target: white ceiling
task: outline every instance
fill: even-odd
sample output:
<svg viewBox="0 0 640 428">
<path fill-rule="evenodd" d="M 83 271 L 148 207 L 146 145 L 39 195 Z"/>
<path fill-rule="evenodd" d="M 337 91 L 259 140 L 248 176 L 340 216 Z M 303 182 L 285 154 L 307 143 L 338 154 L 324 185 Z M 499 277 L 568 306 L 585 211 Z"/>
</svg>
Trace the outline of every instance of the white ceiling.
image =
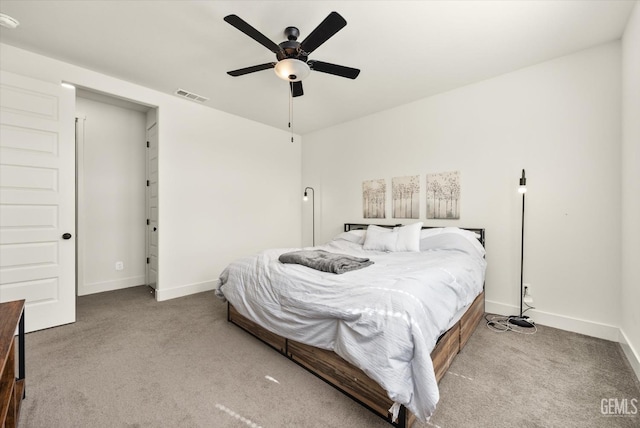
<svg viewBox="0 0 640 428">
<path fill-rule="evenodd" d="M 618 0 L 382 1 L 109 1 L 1 0 L 0 10 L 21 22 L 16 30 L 0 29 L 0 41 L 168 93 L 180 88 L 211 98 L 205 105 L 283 129 L 287 128 L 289 113 L 289 85 L 267 70 L 240 77 L 227 76 L 226 71 L 274 61 L 274 54 L 224 21 L 226 14 L 237 14 L 276 43 L 284 41 L 284 27 L 297 26 L 302 40 L 332 11 L 338 11 L 348 22 L 347 26 L 312 53 L 309 58 L 362 69 L 356 81 L 313 71 L 304 81 L 305 96 L 294 99 L 294 132 L 302 134 L 406 103 L 613 40 L 621 37 L 635 0 Z"/>
</svg>

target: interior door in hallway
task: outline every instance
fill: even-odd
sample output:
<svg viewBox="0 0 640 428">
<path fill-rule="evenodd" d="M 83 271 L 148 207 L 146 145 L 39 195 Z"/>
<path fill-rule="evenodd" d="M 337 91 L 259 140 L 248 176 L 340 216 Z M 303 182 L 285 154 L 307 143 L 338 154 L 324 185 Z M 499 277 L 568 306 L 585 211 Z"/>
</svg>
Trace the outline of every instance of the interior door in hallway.
<svg viewBox="0 0 640 428">
<path fill-rule="evenodd" d="M 55 84 L 1 71 L 0 80 L 0 302 L 26 299 L 25 317 L 26 331 L 32 331 L 75 322 L 75 147 L 74 128 L 75 91 Z"/>
</svg>

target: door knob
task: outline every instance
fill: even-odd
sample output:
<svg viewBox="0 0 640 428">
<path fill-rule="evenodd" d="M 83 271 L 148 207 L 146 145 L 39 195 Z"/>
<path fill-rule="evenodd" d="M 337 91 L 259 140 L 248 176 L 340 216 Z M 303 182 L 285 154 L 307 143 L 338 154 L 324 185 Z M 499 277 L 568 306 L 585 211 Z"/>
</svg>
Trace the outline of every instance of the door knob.
<svg viewBox="0 0 640 428">
<path fill-rule="evenodd" d="M 157 231 L 157 227 L 153 227 L 153 230 L 154 232 Z"/>
<path fill-rule="evenodd" d="M 71 238 L 73 236 L 69 233 L 64 233 L 62 236 L 63 239 L 67 240 Z"/>
</svg>

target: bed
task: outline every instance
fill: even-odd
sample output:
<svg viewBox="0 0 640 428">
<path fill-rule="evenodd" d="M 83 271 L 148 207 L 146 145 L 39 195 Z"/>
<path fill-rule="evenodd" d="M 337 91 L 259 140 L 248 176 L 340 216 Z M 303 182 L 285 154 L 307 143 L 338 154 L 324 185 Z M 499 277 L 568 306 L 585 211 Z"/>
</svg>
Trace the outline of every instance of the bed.
<svg viewBox="0 0 640 428">
<path fill-rule="evenodd" d="M 484 274 L 487 266 L 484 257 L 484 229 L 430 228 L 418 223 L 406 226 L 347 224 L 343 233 L 324 245 L 305 250 L 322 250 L 352 258 L 369 259 L 373 264 L 341 274 L 321 271 L 297 264 L 282 263 L 279 259 L 300 249 L 272 249 L 234 261 L 222 272 L 217 293 L 228 301 L 228 320 L 261 340 L 369 409 L 395 426 L 409 428 L 415 419 L 428 420 L 439 398 L 437 385 L 484 315 Z M 398 247 L 387 247 L 392 237 Z"/>
</svg>

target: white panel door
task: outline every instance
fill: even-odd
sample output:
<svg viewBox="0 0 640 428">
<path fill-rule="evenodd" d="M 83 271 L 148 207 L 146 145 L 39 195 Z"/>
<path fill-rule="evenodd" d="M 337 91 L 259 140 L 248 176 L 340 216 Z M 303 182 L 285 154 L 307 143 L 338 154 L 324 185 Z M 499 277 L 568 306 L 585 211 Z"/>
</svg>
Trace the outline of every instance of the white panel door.
<svg viewBox="0 0 640 428">
<path fill-rule="evenodd" d="M 148 146 L 147 151 L 147 195 L 146 199 L 147 215 L 147 258 L 146 279 L 147 285 L 157 290 L 158 264 L 158 165 L 158 133 L 157 124 L 153 124 L 147 131 Z"/>
<path fill-rule="evenodd" d="M 25 322 L 27 332 L 75 322 L 75 112 L 75 91 L 58 85 L 0 71 L 0 302 L 26 299 Z"/>
</svg>

